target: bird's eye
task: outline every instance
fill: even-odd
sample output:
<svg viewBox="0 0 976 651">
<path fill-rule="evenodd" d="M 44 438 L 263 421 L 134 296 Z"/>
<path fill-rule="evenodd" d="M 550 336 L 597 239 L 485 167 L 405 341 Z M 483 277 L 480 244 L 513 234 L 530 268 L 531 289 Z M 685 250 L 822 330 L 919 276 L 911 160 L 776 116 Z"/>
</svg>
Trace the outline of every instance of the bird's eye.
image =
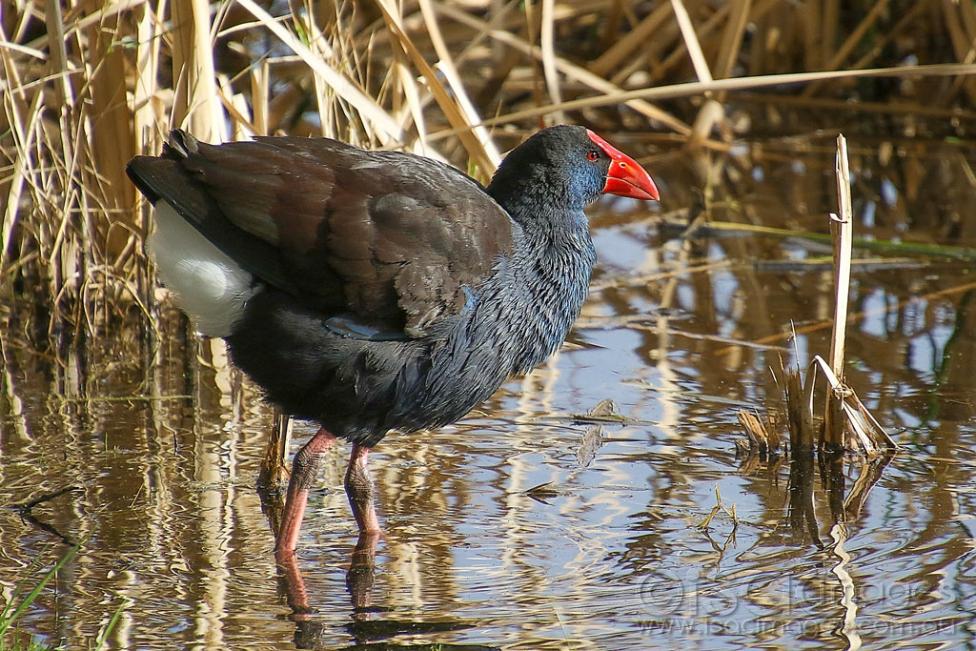
<svg viewBox="0 0 976 651">
<path fill-rule="evenodd" d="M 589 150 L 586 155 L 587 159 L 590 161 L 595 161 L 599 159 L 599 152 L 595 150 Z"/>
</svg>

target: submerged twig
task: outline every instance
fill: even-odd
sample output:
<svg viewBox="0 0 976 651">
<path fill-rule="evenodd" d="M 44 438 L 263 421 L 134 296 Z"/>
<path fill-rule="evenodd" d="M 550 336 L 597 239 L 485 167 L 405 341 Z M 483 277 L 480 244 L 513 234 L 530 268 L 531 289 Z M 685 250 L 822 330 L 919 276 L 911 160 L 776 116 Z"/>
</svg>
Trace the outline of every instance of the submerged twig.
<svg viewBox="0 0 976 651">
<path fill-rule="evenodd" d="M 637 421 L 632 421 L 618 412 L 615 403 L 609 399 L 603 399 L 595 407 L 585 414 L 572 414 L 573 421 L 580 423 L 606 423 L 631 424 Z"/>
<path fill-rule="evenodd" d="M 271 436 L 265 449 L 265 453 L 261 463 L 257 484 L 259 489 L 272 490 L 277 488 L 291 473 L 285 461 L 289 444 L 292 434 L 293 421 L 290 417 L 279 410 L 275 409 L 273 426 L 271 430 Z"/>
<path fill-rule="evenodd" d="M 34 515 L 32 511 L 35 507 L 68 493 L 78 492 L 82 492 L 82 488 L 75 486 L 68 486 L 55 491 L 43 494 L 22 504 L 13 504 L 10 508 L 16 511 L 23 521 L 39 529 L 49 533 L 56 537 L 69 546 L 73 546 L 77 544 L 68 536 L 60 532 L 56 527 L 41 520 Z"/>
<path fill-rule="evenodd" d="M 23 516 L 30 513 L 33 508 L 45 502 L 50 501 L 64 494 L 72 492 L 79 492 L 83 490 L 79 487 L 75 486 L 68 486 L 55 491 L 46 493 L 25 503 L 12 505 L 12 508 L 16 510 L 19 514 Z"/>
</svg>

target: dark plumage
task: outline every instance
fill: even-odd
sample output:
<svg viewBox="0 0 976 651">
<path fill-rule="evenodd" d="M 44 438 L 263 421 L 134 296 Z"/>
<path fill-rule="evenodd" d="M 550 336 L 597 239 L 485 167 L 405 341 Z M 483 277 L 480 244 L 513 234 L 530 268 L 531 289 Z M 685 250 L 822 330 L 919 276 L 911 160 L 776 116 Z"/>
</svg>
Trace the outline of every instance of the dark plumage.
<svg viewBox="0 0 976 651">
<path fill-rule="evenodd" d="M 161 157 L 137 157 L 127 166 L 130 177 L 154 205 L 164 201 L 156 249 L 163 275 L 179 295 L 193 293 L 201 275 L 185 281 L 178 254 L 168 263 L 163 218 L 187 222 L 229 258 L 227 281 L 240 281 L 227 304 L 227 321 L 211 328 L 227 341 L 234 362 L 264 388 L 269 398 L 294 416 L 316 420 L 327 432 L 369 449 L 391 429 L 413 430 L 451 423 L 490 395 L 512 373 L 524 373 L 556 352 L 581 309 L 595 256 L 583 209 L 603 192 L 657 199 L 653 182 L 637 164 L 582 127 L 562 126 L 540 131 L 509 154 L 486 189 L 448 165 L 405 153 L 367 152 L 332 140 L 271 137 L 213 147 L 175 130 Z"/>
</svg>

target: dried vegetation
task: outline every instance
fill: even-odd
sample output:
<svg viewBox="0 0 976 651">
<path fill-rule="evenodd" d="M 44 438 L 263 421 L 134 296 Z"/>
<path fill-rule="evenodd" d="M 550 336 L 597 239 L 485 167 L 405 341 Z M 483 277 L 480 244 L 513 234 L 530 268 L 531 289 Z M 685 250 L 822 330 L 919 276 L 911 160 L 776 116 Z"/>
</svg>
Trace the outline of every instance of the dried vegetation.
<svg viewBox="0 0 976 651">
<path fill-rule="evenodd" d="M 828 361 L 819 355 L 813 356 L 804 379 L 799 368 L 782 369 L 789 435 L 789 449 L 796 454 L 807 455 L 814 450 L 828 455 L 845 451 L 856 452 L 869 459 L 893 453 L 898 446 L 863 404 L 854 389 L 846 383 L 844 371 L 851 271 L 854 222 L 849 164 L 846 139 L 840 134 L 837 143 L 836 169 L 838 212 L 830 214 L 830 229 L 833 240 L 833 257 L 834 305 Z M 748 435 L 748 442 L 740 445 L 746 452 L 764 457 L 773 457 L 781 453 L 785 446 L 773 418 L 764 422 L 757 415 L 741 410 L 737 418 Z M 823 416 L 818 429 L 815 408 L 817 389 L 821 384 L 826 388 L 819 396 L 823 406 Z"/>
<path fill-rule="evenodd" d="M 725 151 L 751 128 L 726 119 L 730 100 L 750 88 L 749 102 L 787 99 L 803 105 L 969 120 L 975 87 L 976 10 L 972 4 L 930 0 L 914 3 L 767 0 L 623 2 L 619 0 L 515 2 L 476 0 L 456 4 L 434 0 L 258 3 L 253 0 L 65 3 L 12 0 L 0 16 L 0 238 L 0 296 L 33 299 L 40 332 L 99 333 L 121 313 L 153 309 L 153 274 L 141 248 L 149 216 L 122 169 L 134 154 L 158 151 L 167 129 L 183 126 L 203 140 L 219 141 L 269 133 L 325 135 L 372 147 L 399 147 L 446 159 L 481 178 L 489 176 L 503 151 L 541 124 L 573 119 L 656 146 Z"/>
</svg>

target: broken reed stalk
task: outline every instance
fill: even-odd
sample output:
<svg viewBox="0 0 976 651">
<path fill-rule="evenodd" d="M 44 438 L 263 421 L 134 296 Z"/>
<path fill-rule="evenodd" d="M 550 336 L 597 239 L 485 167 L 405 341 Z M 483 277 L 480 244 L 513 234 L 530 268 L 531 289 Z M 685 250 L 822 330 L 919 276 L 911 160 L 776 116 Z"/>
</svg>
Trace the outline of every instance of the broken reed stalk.
<svg viewBox="0 0 976 651">
<path fill-rule="evenodd" d="M 831 368 L 840 380 L 844 379 L 843 368 L 852 253 L 853 231 L 853 214 L 851 198 L 850 176 L 846 138 L 840 133 L 837 140 L 837 155 L 835 169 L 837 183 L 839 215 L 831 214 L 830 228 L 834 246 L 834 280 L 835 298 L 834 321 L 829 358 Z"/>
<path fill-rule="evenodd" d="M 829 358 L 829 367 L 840 383 L 844 381 L 844 367 L 847 315 L 849 296 L 853 234 L 853 214 L 851 198 L 850 175 L 846 138 L 840 133 L 837 139 L 837 150 L 835 168 L 839 214 L 830 213 L 830 230 L 833 244 L 834 264 L 834 294 L 835 300 Z M 830 390 L 825 406 L 824 421 L 820 445 L 827 450 L 840 450 L 844 448 L 843 410 L 840 403 L 844 400 L 837 390 Z"/>
<path fill-rule="evenodd" d="M 871 459 L 898 447 L 848 385 L 844 383 L 844 360 L 853 240 L 853 215 L 846 139 L 840 134 L 837 141 L 836 175 L 839 214 L 830 214 L 830 227 L 834 252 L 834 293 L 835 301 L 829 363 L 817 354 L 808 365 L 805 379 L 801 377 L 799 369 L 783 369 L 786 376 L 785 391 L 792 450 L 812 450 L 814 446 L 814 405 L 818 378 L 822 377 L 827 386 L 822 425 L 819 440 L 819 449 L 823 452 L 857 452 Z M 751 449 L 764 455 L 777 451 L 770 445 L 775 440 L 755 425 L 758 419 L 740 412 L 739 419 L 747 431 Z"/>
<path fill-rule="evenodd" d="M 814 403 L 818 378 L 823 377 L 826 385 L 823 420 L 816 455 L 822 483 L 834 522 L 831 532 L 836 546 L 842 542 L 843 529 L 839 524 L 858 514 L 866 498 L 897 446 L 863 405 L 853 390 L 844 383 L 843 370 L 853 237 L 853 216 L 846 139 L 840 134 L 837 140 L 836 174 L 839 214 L 829 215 L 834 257 L 834 308 L 829 363 L 817 354 L 808 365 L 805 379 L 798 367 L 783 369 L 791 449 L 789 504 L 788 519 L 795 531 L 806 531 L 817 547 L 824 547 L 820 537 L 814 498 Z M 739 419 L 748 436 L 749 455 L 744 468 L 753 467 L 748 459 L 769 460 L 775 458 L 777 450 L 772 445 L 775 439 L 757 417 L 740 410 Z M 844 452 L 860 453 L 860 473 L 849 495 L 845 498 Z"/>
<path fill-rule="evenodd" d="M 898 447 L 863 404 L 852 388 L 845 383 L 843 373 L 853 236 L 853 214 L 851 197 L 850 176 L 846 139 L 840 133 L 837 140 L 837 152 L 835 168 L 838 196 L 838 214 L 831 214 L 830 226 L 834 247 L 834 281 L 835 307 L 828 366 L 820 357 L 815 357 L 808 373 L 808 381 L 815 382 L 818 368 L 828 384 L 828 389 L 820 447 L 827 451 L 848 451 L 859 452 L 871 458 Z"/>
</svg>

